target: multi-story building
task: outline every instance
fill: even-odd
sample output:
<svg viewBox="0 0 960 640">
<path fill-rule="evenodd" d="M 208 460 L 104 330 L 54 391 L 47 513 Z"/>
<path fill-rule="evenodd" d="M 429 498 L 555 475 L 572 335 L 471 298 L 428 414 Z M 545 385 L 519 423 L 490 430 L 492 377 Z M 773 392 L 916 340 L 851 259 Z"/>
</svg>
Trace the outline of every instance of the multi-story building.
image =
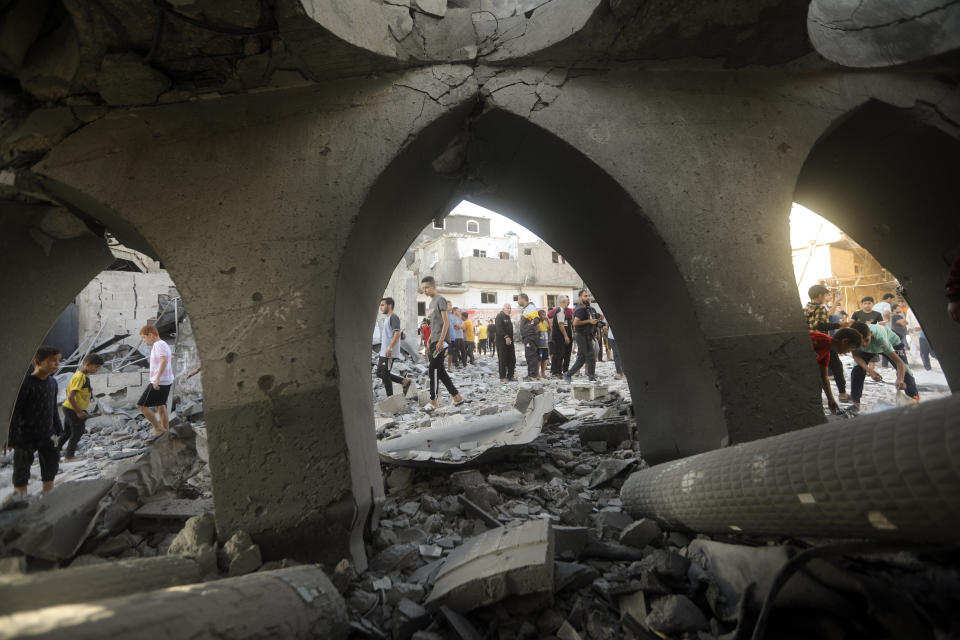
<svg viewBox="0 0 960 640">
<path fill-rule="evenodd" d="M 527 293 L 534 304 L 541 308 L 553 307 L 563 294 L 574 299 L 577 291 L 584 286 L 582 279 L 560 254 L 542 241 L 522 242 L 518 236 L 510 232 L 500 237 L 491 236 L 490 219 L 463 215 L 449 215 L 431 223 L 418 236 L 410 250 L 394 271 L 385 294 L 397 299 L 396 311 L 405 327 L 415 327 L 426 314 L 429 300 L 416 291 L 415 285 L 423 276 L 433 276 L 438 284 L 438 291 L 454 304 L 474 316 L 486 319 L 495 316 L 505 303 L 510 303 L 515 309 L 519 292 Z"/>
</svg>

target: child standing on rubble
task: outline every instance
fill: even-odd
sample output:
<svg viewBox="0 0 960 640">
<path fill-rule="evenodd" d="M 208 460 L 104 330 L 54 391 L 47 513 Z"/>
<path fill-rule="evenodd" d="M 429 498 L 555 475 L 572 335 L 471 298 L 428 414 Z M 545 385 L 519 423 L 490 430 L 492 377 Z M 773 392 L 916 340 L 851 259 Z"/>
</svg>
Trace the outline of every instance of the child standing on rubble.
<svg viewBox="0 0 960 640">
<path fill-rule="evenodd" d="M 63 404 L 64 412 L 64 435 L 59 444 L 59 450 L 68 441 L 64 462 L 72 462 L 76 460 L 76 451 L 79 441 L 85 430 L 85 423 L 88 417 L 87 410 L 90 404 L 93 392 L 89 376 L 98 372 L 103 363 L 103 358 L 96 354 L 90 354 L 85 357 L 81 367 L 75 372 L 70 381 L 66 392 L 67 396 Z"/>
<path fill-rule="evenodd" d="M 61 352 L 52 346 L 40 346 L 33 361 L 33 371 L 25 379 L 21 386 L 16 402 L 10 425 L 8 445 L 14 449 L 13 472 L 14 493 L 4 500 L 3 509 L 27 503 L 27 487 L 35 454 L 39 458 L 43 494 L 51 491 L 59 468 L 58 438 L 63 435 L 63 428 L 57 406 L 58 385 L 53 376 L 60 366 Z"/>
<path fill-rule="evenodd" d="M 172 364 L 172 354 L 169 346 L 165 341 L 161 340 L 156 326 L 146 325 L 139 332 L 145 344 L 151 345 L 149 382 L 137 404 L 137 408 L 147 419 L 153 427 L 153 434 L 145 440 L 148 444 L 152 443 L 158 438 L 169 430 L 169 417 L 166 406 L 174 379 Z"/>
</svg>

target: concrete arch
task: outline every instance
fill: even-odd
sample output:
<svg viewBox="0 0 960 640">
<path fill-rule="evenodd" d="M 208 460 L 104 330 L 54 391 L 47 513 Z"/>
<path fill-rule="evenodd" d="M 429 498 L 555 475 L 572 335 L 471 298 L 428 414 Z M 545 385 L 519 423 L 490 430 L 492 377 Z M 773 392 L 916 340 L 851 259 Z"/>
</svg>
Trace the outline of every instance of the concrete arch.
<svg viewBox="0 0 960 640">
<path fill-rule="evenodd" d="M 535 232 L 567 258 L 592 287 L 616 329 L 635 407 L 640 415 L 640 443 L 646 460 L 661 461 L 715 448 L 726 435 L 719 390 L 707 347 L 685 284 L 668 249 L 642 211 L 615 180 L 576 149 L 549 132 L 506 110 L 494 109 L 467 120 L 469 133 L 463 134 L 464 114 L 456 111 L 430 124 L 381 174 L 365 202 L 346 245 L 338 279 L 336 309 L 336 349 L 345 426 L 356 445 L 374 452 L 369 374 L 369 328 L 365 320 L 381 294 L 391 270 L 406 249 L 408 241 L 434 217 L 443 214 L 463 197 L 507 215 Z M 646 324 L 652 300 L 670 313 L 670 321 L 656 326 Z M 368 475 L 377 467 L 374 461 L 366 461 Z"/>
<path fill-rule="evenodd" d="M 46 205 L 8 202 L 0 203 L 0 275 L 5 283 L 0 296 L 0 305 L 4 310 L 0 326 L 4 339 L 0 346 L 0 443 L 5 442 L 11 414 L 20 386 L 39 343 L 58 317 L 88 282 L 113 261 L 104 239 L 91 232 L 84 224 L 65 209 Z"/>
<path fill-rule="evenodd" d="M 957 203 L 960 199 L 960 140 L 929 124 L 927 111 L 921 107 L 900 108 L 872 99 L 846 115 L 820 138 L 805 160 L 796 185 L 795 201 L 813 210 L 849 234 L 901 280 L 906 297 L 920 319 L 952 389 L 960 388 L 960 332 L 944 313 L 944 285 L 949 264 L 960 249 L 960 219 L 957 215 Z"/>
</svg>

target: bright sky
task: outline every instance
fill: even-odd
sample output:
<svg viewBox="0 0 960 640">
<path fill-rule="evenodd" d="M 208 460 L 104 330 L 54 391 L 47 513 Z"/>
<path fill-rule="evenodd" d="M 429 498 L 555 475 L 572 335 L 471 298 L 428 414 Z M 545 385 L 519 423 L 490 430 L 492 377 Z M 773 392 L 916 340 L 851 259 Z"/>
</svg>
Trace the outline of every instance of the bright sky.
<svg viewBox="0 0 960 640">
<path fill-rule="evenodd" d="M 838 241 L 841 237 L 841 230 L 814 212 L 799 204 L 793 203 L 790 220 L 791 248 L 798 249 L 807 247 L 812 243 L 828 243 Z"/>
<path fill-rule="evenodd" d="M 508 231 L 513 231 L 519 238 L 523 242 L 533 242 L 541 239 L 524 227 L 504 216 L 493 211 L 464 200 L 449 213 L 454 214 L 485 218 L 491 219 L 491 235 L 494 237 L 504 236 Z"/>
</svg>

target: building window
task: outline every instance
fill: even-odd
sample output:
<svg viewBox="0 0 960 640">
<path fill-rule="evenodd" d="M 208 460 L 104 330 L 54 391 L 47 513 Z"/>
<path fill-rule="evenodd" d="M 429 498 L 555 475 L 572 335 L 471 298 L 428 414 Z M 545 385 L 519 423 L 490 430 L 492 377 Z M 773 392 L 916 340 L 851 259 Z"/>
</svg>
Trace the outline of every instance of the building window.
<svg viewBox="0 0 960 640">
<path fill-rule="evenodd" d="M 560 263 L 560 255 L 555 251 L 553 252 L 552 253 L 552 262 L 555 263 Z"/>
<path fill-rule="evenodd" d="M 511 259 L 510 258 L 509 252 L 499 252 L 499 259 L 507 260 Z"/>
<path fill-rule="evenodd" d="M 530 248 L 525 248 L 524 251 L 524 255 L 530 256 L 531 254 L 532 256 L 532 249 Z"/>
<path fill-rule="evenodd" d="M 481 257 L 485 258 L 486 256 L 486 250 L 474 249 L 473 252 L 473 256 L 476 257 Z"/>
<path fill-rule="evenodd" d="M 497 292 L 481 292 L 481 304 L 497 304 Z"/>
<path fill-rule="evenodd" d="M 426 314 L 426 302 L 422 301 L 418 301 L 417 306 L 418 310 L 417 312 L 418 316 L 425 316 Z"/>
<path fill-rule="evenodd" d="M 480 231 L 479 223 L 475 220 L 471 220 L 466 223 L 466 231 L 469 233 L 479 233 Z"/>
<path fill-rule="evenodd" d="M 445 218 L 435 218 L 432 223 L 432 228 L 438 230 L 445 230 Z"/>
<path fill-rule="evenodd" d="M 549 308 L 553 308 L 557 306 L 558 302 L 557 301 L 559 296 L 555 295 L 548 294 L 546 297 L 546 306 Z"/>
<path fill-rule="evenodd" d="M 513 298 L 512 298 L 514 302 L 518 302 L 519 298 L 519 295 L 513 295 Z"/>
</svg>

